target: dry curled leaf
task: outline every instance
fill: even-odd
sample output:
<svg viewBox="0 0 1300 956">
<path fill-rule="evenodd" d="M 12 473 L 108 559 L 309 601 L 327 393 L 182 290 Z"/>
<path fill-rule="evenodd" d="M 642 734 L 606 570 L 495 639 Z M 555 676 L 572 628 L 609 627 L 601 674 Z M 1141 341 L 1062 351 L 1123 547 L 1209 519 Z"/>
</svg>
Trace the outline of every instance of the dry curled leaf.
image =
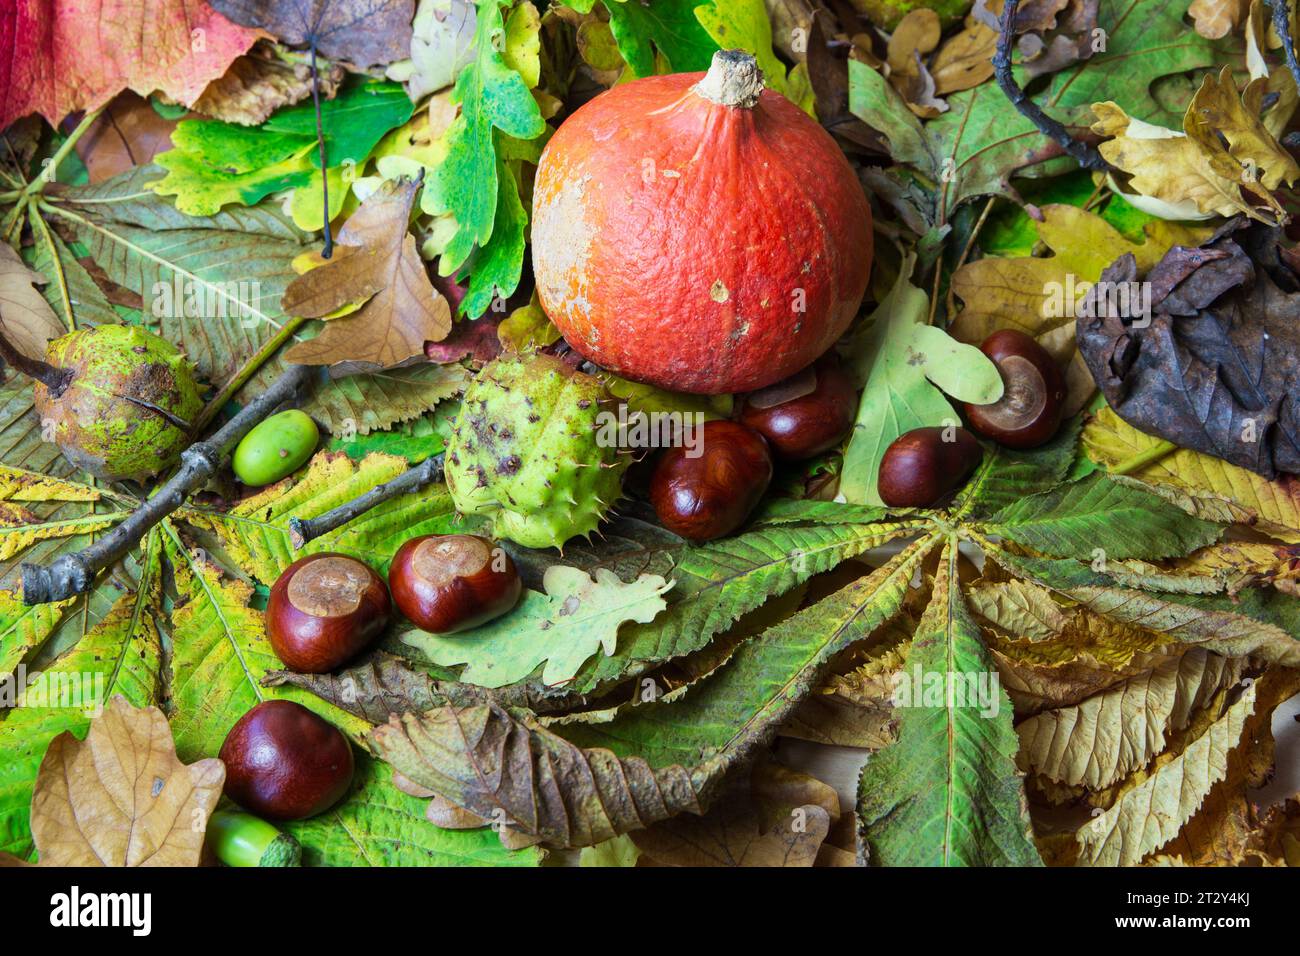
<svg viewBox="0 0 1300 956">
<path fill-rule="evenodd" d="M 134 708 L 118 695 L 91 725 L 84 742 L 65 731 L 51 742 L 41 765 L 32 801 L 31 828 L 42 866 L 198 866 L 208 819 L 219 800 L 225 777 L 224 765 L 212 757 L 186 766 L 177 758 L 170 725 L 157 707 Z"/>
<path fill-rule="evenodd" d="M 278 109 L 295 104 L 310 96 L 312 89 L 311 70 L 308 63 L 282 58 L 270 44 L 259 43 L 246 55 L 236 59 L 224 75 L 212 81 L 192 107 L 195 111 L 222 121 L 254 127 L 264 122 Z M 322 99 L 332 98 L 346 74 L 343 68 L 335 64 L 321 64 L 318 73 L 319 88 Z"/>
<path fill-rule="evenodd" d="M 420 184 L 413 180 L 385 181 L 348 220 L 340 232 L 334 257 L 294 280 L 285 291 L 281 306 L 290 314 L 319 319 L 358 302 L 365 302 L 355 311 L 329 321 L 315 338 L 295 345 L 285 355 L 288 361 L 311 365 L 330 365 L 337 374 L 385 369 L 425 359 L 425 342 L 443 340 L 451 329 L 450 306 L 434 289 L 407 225 Z"/>
<path fill-rule="evenodd" d="M 58 337 L 66 331 L 47 302 L 34 287 L 33 283 L 45 283 L 44 277 L 28 268 L 10 245 L 0 243 L 0 324 L 15 347 L 29 358 L 41 359 L 45 357 L 47 340 Z"/>
</svg>

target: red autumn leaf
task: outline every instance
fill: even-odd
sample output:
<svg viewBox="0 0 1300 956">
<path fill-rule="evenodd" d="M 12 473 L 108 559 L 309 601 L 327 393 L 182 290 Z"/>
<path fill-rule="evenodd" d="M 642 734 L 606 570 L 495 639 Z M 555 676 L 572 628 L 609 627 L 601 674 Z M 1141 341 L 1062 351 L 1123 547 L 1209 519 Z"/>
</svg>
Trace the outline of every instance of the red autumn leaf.
<svg viewBox="0 0 1300 956">
<path fill-rule="evenodd" d="M 193 104 L 210 81 L 224 74 L 234 58 L 246 52 L 263 33 L 234 24 L 200 0 L 16 0 L 0 5 L 0 47 L 9 54 L 0 60 L 0 130 L 7 127 L 16 119 L 37 111 L 55 126 L 69 113 L 98 108 L 127 88 L 145 96 L 158 90 L 187 105 Z"/>
</svg>

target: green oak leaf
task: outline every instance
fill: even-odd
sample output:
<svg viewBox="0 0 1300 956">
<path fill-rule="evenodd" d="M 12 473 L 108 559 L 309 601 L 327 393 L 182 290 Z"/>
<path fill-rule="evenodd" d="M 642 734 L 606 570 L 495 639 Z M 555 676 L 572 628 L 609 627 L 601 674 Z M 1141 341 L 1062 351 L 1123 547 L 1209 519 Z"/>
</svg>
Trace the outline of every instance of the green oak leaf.
<svg viewBox="0 0 1300 956">
<path fill-rule="evenodd" d="M 543 134 L 546 124 L 524 78 L 507 64 L 502 53 L 506 40 L 500 0 L 478 0 L 474 62 L 459 74 L 452 97 L 461 110 L 445 135 L 446 155 L 427 180 L 423 207 L 427 213 L 453 215 L 458 228 L 440 258 L 440 272 L 446 276 L 464 263 L 476 245 L 485 245 L 492 236 L 499 202 L 498 167 L 493 130 L 527 141 Z"/>
<path fill-rule="evenodd" d="M 609 24 L 620 51 L 636 76 L 643 77 L 656 73 L 655 54 L 660 53 L 668 63 L 668 72 L 682 73 L 708 70 L 713 55 L 719 48 L 695 16 L 696 0 L 656 0 L 651 5 L 636 0 L 609 0 L 604 4 L 609 14 Z"/>
<path fill-rule="evenodd" d="M 594 580 L 585 571 L 557 564 L 546 571 L 543 582 L 547 594 L 528 591 L 516 610 L 465 635 L 431 635 L 416 631 L 403 635 L 403 640 L 420 650 L 431 662 L 445 666 L 466 664 L 460 680 L 486 687 L 501 687 L 525 679 L 545 660 L 542 682 L 554 686 L 572 678 L 586 660 L 602 648 L 606 656 L 614 654 L 619 627 L 625 621 L 648 623 L 667 606 L 663 597 L 672 584 L 658 575 L 644 574 L 628 585 L 609 569 L 597 568 Z"/>
</svg>

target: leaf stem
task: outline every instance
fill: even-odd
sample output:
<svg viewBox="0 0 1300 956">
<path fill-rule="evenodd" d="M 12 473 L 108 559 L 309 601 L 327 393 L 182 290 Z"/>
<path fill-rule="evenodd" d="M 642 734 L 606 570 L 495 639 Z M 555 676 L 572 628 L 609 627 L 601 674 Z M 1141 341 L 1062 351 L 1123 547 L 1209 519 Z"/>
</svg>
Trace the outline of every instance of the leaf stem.
<svg viewBox="0 0 1300 956">
<path fill-rule="evenodd" d="M 121 559 L 142 540 L 149 530 L 182 505 L 187 496 L 211 478 L 222 464 L 231 447 L 277 406 L 294 396 L 310 377 L 311 367 L 294 365 L 288 368 L 267 391 L 246 406 L 209 439 L 192 444 L 181 454 L 181 467 L 153 496 L 110 532 L 81 551 L 60 557 L 48 566 L 29 563 L 22 564 L 23 601 L 29 606 L 60 601 L 90 590 L 99 571 Z"/>
<path fill-rule="evenodd" d="M 257 350 L 231 377 L 208 403 L 196 421 L 193 430 L 193 435 L 201 434 L 226 404 L 251 378 L 285 343 L 308 319 L 296 316 L 290 316 L 272 337 Z"/>
<path fill-rule="evenodd" d="M 1109 469 L 1109 473 L 1119 475 L 1126 475 L 1140 470 L 1148 465 L 1158 461 L 1178 450 L 1178 446 L 1168 440 L 1159 440 L 1150 447 L 1121 461 Z"/>
<path fill-rule="evenodd" d="M 310 47 L 310 61 L 312 84 L 312 91 L 315 113 L 322 181 L 323 213 L 323 246 L 321 255 L 326 260 L 332 258 L 333 244 L 329 212 L 329 199 L 326 148 L 323 130 L 320 96 L 316 41 L 313 35 Z"/>
<path fill-rule="evenodd" d="M 41 192 L 48 183 L 54 180 L 58 167 L 102 113 L 103 107 L 85 114 L 80 122 L 43 166 L 41 174 L 35 177 L 23 190 L 23 196 L 30 197 Z"/>
<path fill-rule="evenodd" d="M 290 518 L 290 540 L 294 550 L 299 549 L 312 540 L 338 528 L 378 505 L 399 495 L 416 491 L 443 478 L 445 453 L 439 453 L 387 482 L 376 486 L 358 497 L 320 516 L 310 519 Z"/>
<path fill-rule="evenodd" d="M 1047 116 L 1015 80 L 1012 74 L 1011 54 L 1013 39 L 1013 27 L 1019 0 L 1006 0 L 1000 20 L 1000 31 L 995 54 L 992 59 L 995 78 L 1000 88 L 1017 110 L 1047 137 L 1055 142 L 1083 168 L 1098 171 L 1111 171 L 1110 166 L 1094 146 L 1075 138 L 1063 124 Z"/>
</svg>

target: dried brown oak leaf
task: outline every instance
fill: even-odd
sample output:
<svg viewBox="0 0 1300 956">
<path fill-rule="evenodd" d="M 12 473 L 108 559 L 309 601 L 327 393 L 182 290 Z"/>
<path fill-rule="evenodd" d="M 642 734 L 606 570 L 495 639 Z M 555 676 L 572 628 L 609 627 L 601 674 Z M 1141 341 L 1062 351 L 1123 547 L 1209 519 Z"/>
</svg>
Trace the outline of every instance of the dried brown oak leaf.
<svg viewBox="0 0 1300 956">
<path fill-rule="evenodd" d="M 363 69 L 409 57 L 416 0 L 211 0 L 211 6 L 237 24 L 265 29 L 286 45 L 300 47 L 314 43 L 318 52 L 327 58 L 346 60 Z"/>
<path fill-rule="evenodd" d="M 1251 470 L 1271 480 L 1280 472 L 1300 473 L 1300 281 L 1287 265 L 1279 245 L 1281 231 L 1237 217 L 1199 247 L 1174 246 L 1150 271 L 1151 319 L 1110 314 L 1077 318 L 1077 341 L 1080 352 L 1112 409 L 1137 429 Z M 1101 273 L 1101 283 L 1130 283 L 1137 277 L 1134 257 L 1126 254 Z"/>
<path fill-rule="evenodd" d="M 407 224 L 420 184 L 415 180 L 386 181 L 377 192 L 368 197 L 340 230 L 334 257 L 294 280 L 285 291 L 281 305 L 288 314 L 321 319 L 347 306 L 364 300 L 360 309 L 329 321 L 315 338 L 296 345 L 285 354 L 288 361 L 308 365 L 330 365 L 335 374 L 373 371 L 425 360 L 425 342 L 445 339 L 451 328 L 450 305 L 434 290 Z"/>
<path fill-rule="evenodd" d="M 212 81 L 191 107 L 196 111 L 223 121 L 248 126 L 256 126 L 266 121 L 277 109 L 298 103 L 312 94 L 312 76 L 310 66 L 303 62 L 293 62 L 278 55 L 271 45 L 260 42 L 247 55 L 237 58 L 223 76 Z M 321 99 L 331 98 L 347 74 L 341 66 L 332 64 L 319 70 L 318 80 Z"/>
<path fill-rule="evenodd" d="M 226 770 L 220 760 L 208 758 L 186 766 L 177 758 L 171 730 L 162 712 L 154 707 L 135 709 L 121 696 L 115 696 L 101 716 L 92 721 L 84 742 L 67 731 L 51 741 L 39 770 L 32 801 L 31 827 L 41 866 L 198 866 L 207 822 L 221 795 Z"/>
</svg>

